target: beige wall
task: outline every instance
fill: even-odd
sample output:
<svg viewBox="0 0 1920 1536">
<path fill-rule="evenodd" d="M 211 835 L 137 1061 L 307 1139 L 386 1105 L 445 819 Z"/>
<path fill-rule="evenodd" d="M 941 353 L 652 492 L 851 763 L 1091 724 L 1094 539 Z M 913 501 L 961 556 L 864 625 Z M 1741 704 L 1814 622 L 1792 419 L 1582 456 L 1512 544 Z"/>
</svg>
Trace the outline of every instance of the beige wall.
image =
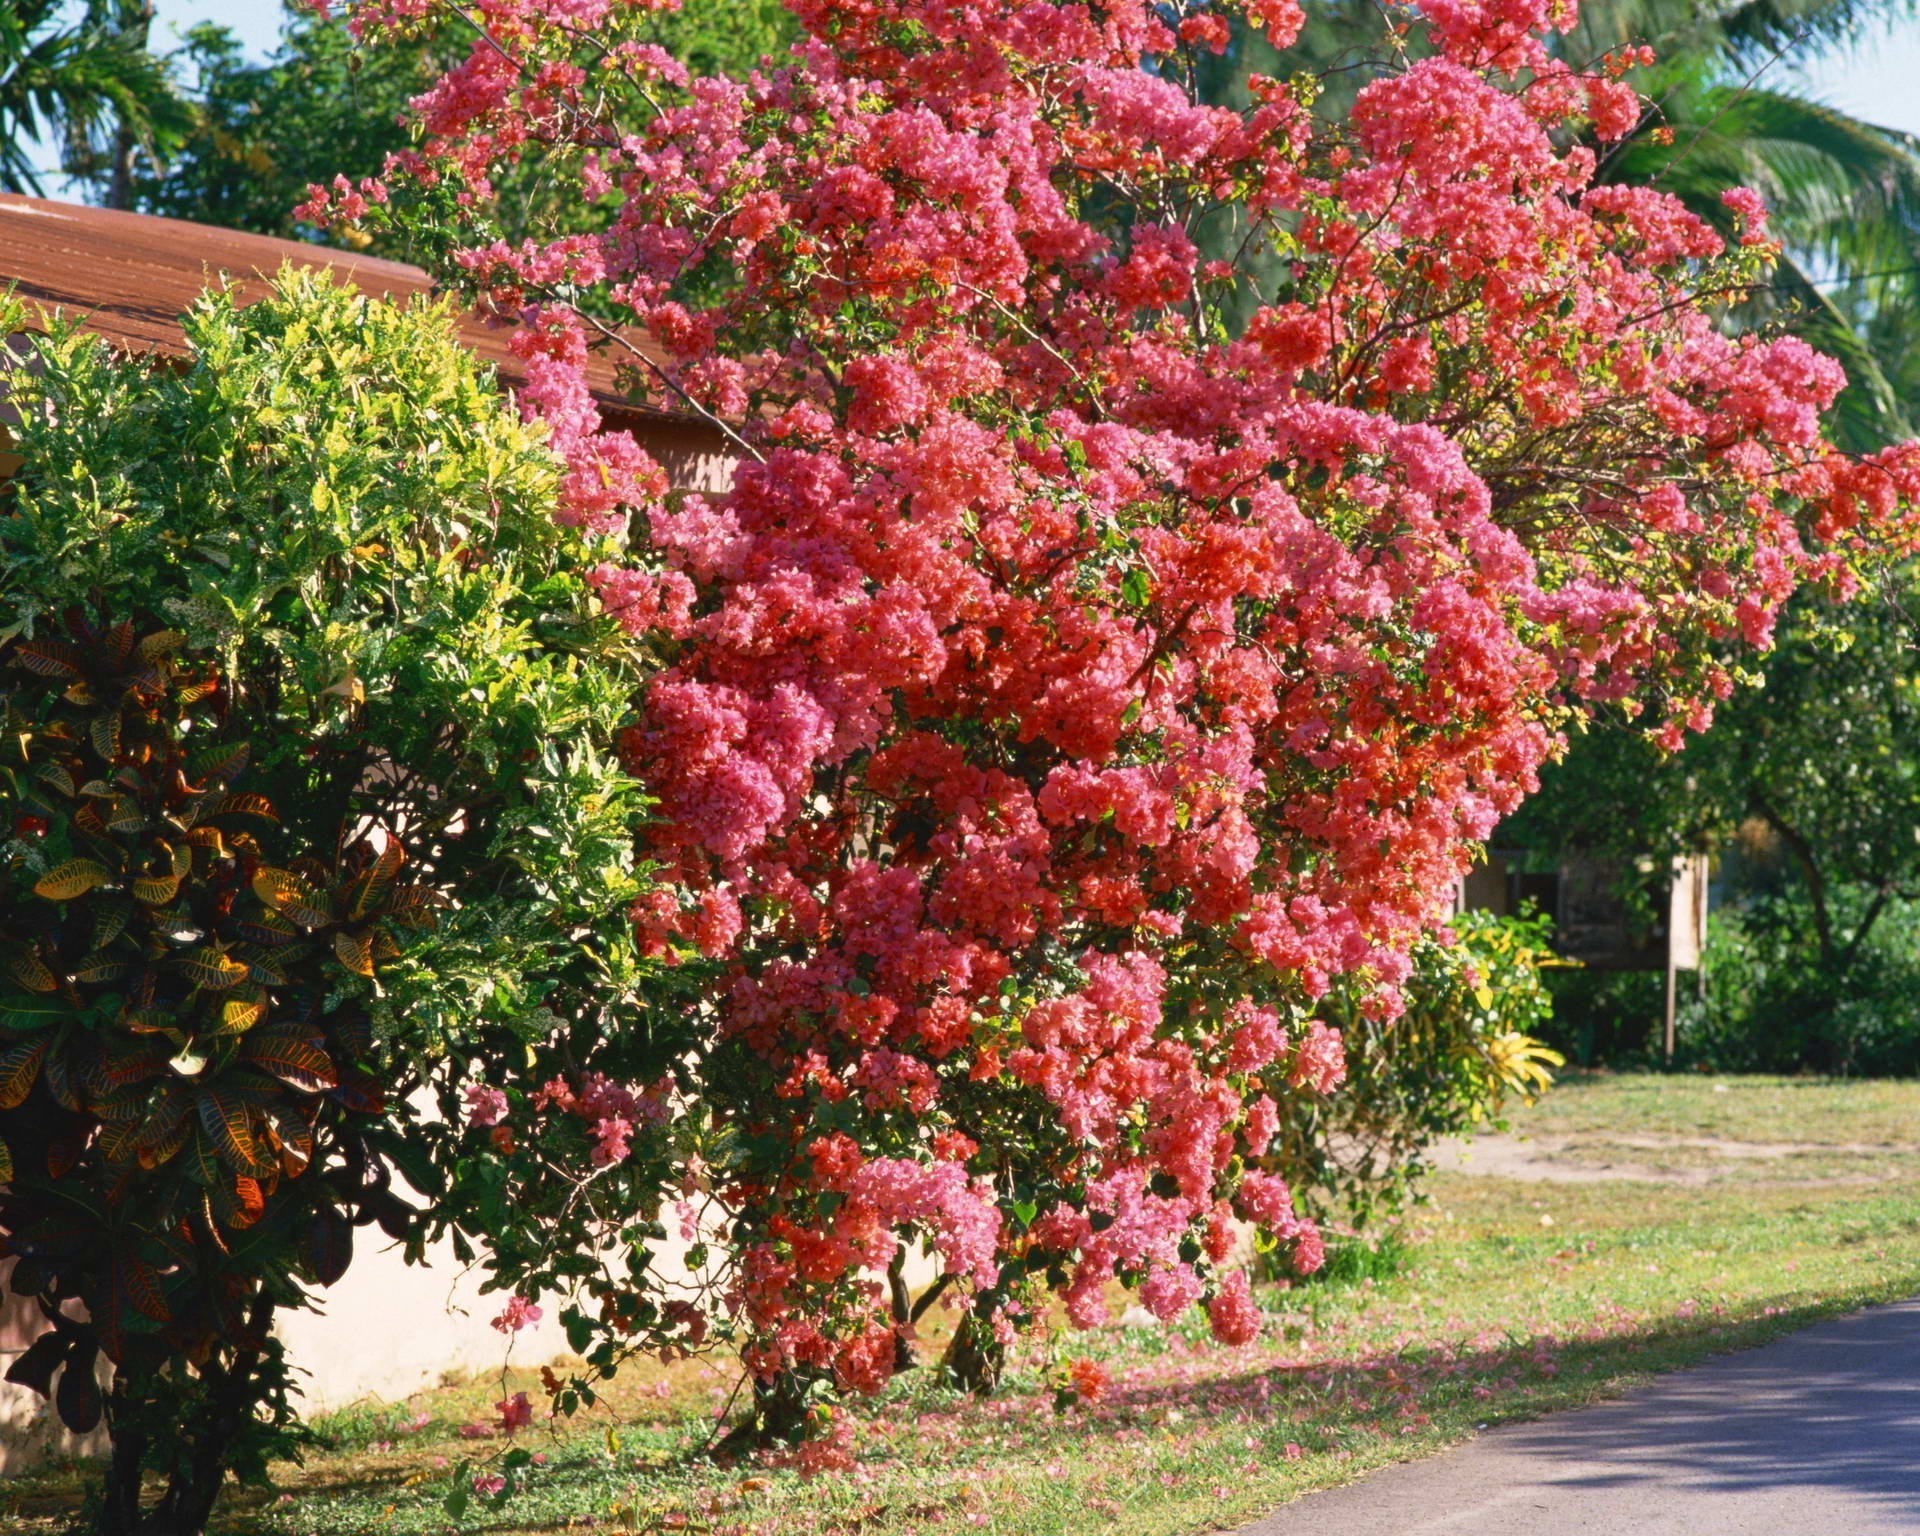
<svg viewBox="0 0 1920 1536">
<path fill-rule="evenodd" d="M 360 1404 L 390 1403 L 437 1384 L 449 1373 L 484 1373 L 504 1366 L 529 1367 L 549 1363 L 569 1352 L 558 1318 L 561 1303 L 546 1297 L 542 1322 L 509 1338 L 490 1326 L 505 1300 L 501 1293 L 479 1294 L 477 1270 L 463 1274 L 448 1245 L 435 1247 L 426 1266 L 405 1265 L 399 1245 L 375 1246 L 378 1229 L 358 1229 L 354 1262 L 340 1283 L 321 1294 L 321 1311 L 281 1313 L 278 1329 L 297 1372 L 304 1413 L 313 1414 Z M 50 1459 L 99 1453 L 105 1446 L 100 1435 L 79 1443 L 59 1426 L 48 1404 L 35 1394 L 0 1381 L 0 1476 L 16 1474 Z M 0 1298 L 0 1373 L 38 1332 L 38 1310 L 11 1295 Z M 670 1280 L 684 1274 L 685 1245 L 675 1237 L 663 1245 L 653 1271 Z M 914 1253 L 906 1274 L 915 1292 L 931 1282 L 938 1270 L 926 1255 Z"/>
</svg>

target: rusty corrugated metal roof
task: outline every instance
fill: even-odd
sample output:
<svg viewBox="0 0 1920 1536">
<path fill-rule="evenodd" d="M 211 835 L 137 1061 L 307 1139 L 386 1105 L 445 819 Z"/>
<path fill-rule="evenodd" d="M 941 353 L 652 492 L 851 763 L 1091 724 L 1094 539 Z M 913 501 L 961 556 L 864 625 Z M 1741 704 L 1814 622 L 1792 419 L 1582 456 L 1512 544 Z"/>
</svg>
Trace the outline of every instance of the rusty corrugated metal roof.
<svg viewBox="0 0 1920 1536">
<path fill-rule="evenodd" d="M 363 292 L 400 299 L 428 293 L 432 282 L 422 269 L 404 263 L 300 242 L 178 220 L 0 193 L 0 286 L 11 285 L 21 297 L 78 316 L 89 329 L 128 351 L 178 357 L 186 352 L 178 317 L 210 283 L 225 276 L 251 300 L 265 295 L 271 277 L 285 264 L 329 268 L 352 280 Z M 611 424 L 630 428 L 690 418 L 630 403 L 616 385 L 613 360 L 597 353 L 590 367 L 590 383 Z M 512 385 L 522 374 L 507 346 L 507 331 L 475 319 L 463 324 L 464 339 Z"/>
</svg>

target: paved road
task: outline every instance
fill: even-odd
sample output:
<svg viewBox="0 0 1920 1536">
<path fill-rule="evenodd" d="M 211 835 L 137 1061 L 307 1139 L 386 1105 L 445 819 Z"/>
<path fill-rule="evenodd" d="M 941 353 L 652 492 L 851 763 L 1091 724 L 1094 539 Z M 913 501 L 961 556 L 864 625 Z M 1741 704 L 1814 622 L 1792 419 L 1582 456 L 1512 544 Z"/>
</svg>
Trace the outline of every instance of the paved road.
<svg viewBox="0 0 1920 1536">
<path fill-rule="evenodd" d="M 1772 1344 L 1667 1376 L 1622 1400 L 1489 1431 L 1466 1445 L 1427 1460 L 1384 1470 L 1348 1487 L 1306 1496 L 1244 1529 L 1240 1536 L 1557 1536 L 1887 1536 L 1920 1534 L 1920 1299 L 1826 1322 Z"/>
</svg>

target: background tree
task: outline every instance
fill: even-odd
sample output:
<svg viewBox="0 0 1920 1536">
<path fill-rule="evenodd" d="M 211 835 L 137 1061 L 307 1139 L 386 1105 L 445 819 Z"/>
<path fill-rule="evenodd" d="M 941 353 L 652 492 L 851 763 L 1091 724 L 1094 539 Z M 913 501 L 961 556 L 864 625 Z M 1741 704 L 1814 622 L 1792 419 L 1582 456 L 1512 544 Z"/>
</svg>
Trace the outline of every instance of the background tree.
<svg viewBox="0 0 1920 1536">
<path fill-rule="evenodd" d="M 1677 754 L 1665 754 L 1615 716 L 1603 716 L 1574 742 L 1565 761 L 1544 771 L 1542 792 L 1501 829 L 1501 840 L 1552 857 L 1571 852 L 1602 857 L 1626 873 L 1702 850 L 1717 856 L 1721 902 L 1701 990 L 1687 998 L 1682 1034 L 1689 1058 L 1760 1070 L 1912 1071 L 1920 1067 L 1920 1016 L 1914 1008 L 1913 938 L 1920 894 L 1920 658 L 1915 649 L 1911 575 L 1902 575 L 1869 600 L 1838 611 L 1812 595 L 1794 600 L 1754 685 L 1721 706 L 1711 729 Z M 1642 978 L 1555 977 L 1561 1004 L 1553 1036 L 1571 1049 L 1623 1057 L 1642 1049 L 1661 1004 Z"/>
<path fill-rule="evenodd" d="M 310 183 L 377 175 L 390 155 L 409 143 L 408 105 L 459 58 L 458 39 L 422 37 L 371 50 L 357 43 L 341 14 L 321 15 L 309 6 L 290 7 L 279 45 L 267 61 L 250 61 L 230 28 L 205 22 L 189 30 L 175 59 L 193 115 L 191 127 L 163 164 L 144 157 L 133 170 L 127 206 L 157 214 L 272 235 L 332 238 L 334 233 L 300 223 L 293 212 Z M 782 55 L 797 30 L 779 0 L 692 0 L 680 10 L 651 13 L 648 36 L 700 70 L 745 75 L 763 55 Z M 503 205 L 513 211 L 507 227 L 514 236 L 553 228 L 557 219 L 591 227 L 596 212 L 552 198 L 536 161 L 505 171 Z M 405 251 L 389 237 L 374 237 L 380 252 L 404 256 Z"/>
<path fill-rule="evenodd" d="M 71 172 L 96 176 L 92 147 L 105 142 L 114 146 L 113 166 L 103 182 L 109 193 L 122 189 L 120 173 L 137 149 L 152 157 L 163 156 L 188 129 L 191 118 L 165 62 L 151 53 L 138 6 L 89 4 L 79 14 L 63 0 L 20 0 L 0 7 L 0 189 L 38 194 L 46 190 L 34 162 L 35 143 L 64 152 Z"/>
</svg>

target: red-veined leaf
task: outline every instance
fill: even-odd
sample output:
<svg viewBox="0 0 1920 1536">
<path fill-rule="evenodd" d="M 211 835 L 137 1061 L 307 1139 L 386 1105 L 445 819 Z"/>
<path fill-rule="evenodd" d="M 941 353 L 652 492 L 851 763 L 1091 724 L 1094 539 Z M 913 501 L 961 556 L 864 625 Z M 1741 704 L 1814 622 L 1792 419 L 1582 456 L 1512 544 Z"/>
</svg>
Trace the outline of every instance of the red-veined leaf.
<svg viewBox="0 0 1920 1536">
<path fill-rule="evenodd" d="M 377 909 L 390 888 L 404 861 L 402 845 L 396 840 L 389 840 L 370 868 L 355 884 L 348 914 L 354 920 L 362 919 Z"/>
<path fill-rule="evenodd" d="M 181 957 L 175 963 L 180 970 L 199 987 L 214 991 L 225 990 L 236 985 L 248 976 L 248 967 L 217 949 L 204 948 Z"/>
<path fill-rule="evenodd" d="M 84 1343 L 76 1344 L 69 1355 L 55 1394 L 55 1405 L 62 1423 L 75 1434 L 88 1434 L 98 1426 L 102 1415 L 103 1399 L 95 1374 L 96 1346 Z"/>
<path fill-rule="evenodd" d="M 217 1039 L 244 1034 L 258 1023 L 265 1011 L 264 995 L 230 997 L 222 1001 L 219 1024 L 212 1033 Z"/>
<path fill-rule="evenodd" d="M 36 774 L 36 779 L 65 797 L 72 798 L 76 793 L 76 787 L 73 779 L 66 769 L 57 764 L 49 763 L 40 768 Z"/>
<path fill-rule="evenodd" d="M 63 642 L 44 639 L 20 643 L 13 648 L 12 657 L 14 664 L 35 675 L 70 682 L 84 677 L 84 665 L 80 652 Z"/>
<path fill-rule="evenodd" d="M 238 1172 L 252 1173 L 259 1169 L 259 1156 L 245 1107 L 217 1085 L 210 1085 L 202 1091 L 199 1100 L 200 1119 L 203 1127 L 224 1159 Z"/>
<path fill-rule="evenodd" d="M 280 819 L 266 796 L 255 793 L 235 793 L 224 796 L 205 811 L 202 817 L 241 814 L 276 822 Z"/>
<path fill-rule="evenodd" d="M 8 943 L 0 947 L 0 967 L 19 984 L 31 992 L 48 993 L 55 991 L 58 985 L 57 978 L 31 949 L 24 945 Z"/>
<path fill-rule="evenodd" d="M 364 935 L 344 932 L 334 934 L 334 951 L 341 964 L 354 974 L 371 978 L 374 974 L 370 939 Z"/>
<path fill-rule="evenodd" d="M 239 1231 L 256 1223 L 265 1212 L 265 1199 L 258 1181 L 252 1177 L 238 1176 L 232 1183 L 229 1202 L 234 1213 L 226 1225 Z"/>
<path fill-rule="evenodd" d="M 116 1281 L 133 1309 L 153 1322 L 164 1324 L 172 1320 L 157 1270 L 137 1255 L 128 1255 L 116 1265 Z"/>
<path fill-rule="evenodd" d="M 317 1282 L 324 1286 L 331 1286 L 344 1276 L 351 1264 L 353 1237 L 352 1224 L 341 1214 L 333 1209 L 316 1212 L 301 1231 L 298 1241 L 299 1250 Z"/>
<path fill-rule="evenodd" d="M 262 1070 L 298 1089 L 309 1092 L 319 1092 L 336 1086 L 338 1077 L 334 1064 L 323 1049 L 311 1039 L 270 1031 L 256 1031 L 246 1039 L 243 1056 Z"/>
<path fill-rule="evenodd" d="M 131 883 L 131 891 L 137 900 L 148 906 L 161 906 L 172 900 L 178 892 L 181 884 L 179 876 L 169 874 L 158 876 L 149 875 L 134 879 Z"/>
<path fill-rule="evenodd" d="M 250 755 L 250 747 L 247 742 L 215 745 L 193 755 L 189 761 L 190 772 L 196 780 L 218 782 L 234 778 L 244 768 Z"/>
</svg>

